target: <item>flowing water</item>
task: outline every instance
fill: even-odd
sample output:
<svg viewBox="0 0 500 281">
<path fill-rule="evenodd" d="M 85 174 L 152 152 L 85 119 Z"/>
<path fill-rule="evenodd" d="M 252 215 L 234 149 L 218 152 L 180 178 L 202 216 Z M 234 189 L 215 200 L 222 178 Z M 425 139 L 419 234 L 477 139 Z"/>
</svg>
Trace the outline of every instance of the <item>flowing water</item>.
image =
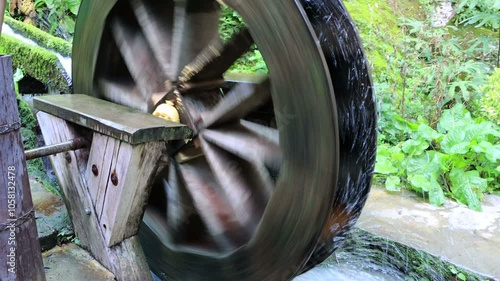
<svg viewBox="0 0 500 281">
<path fill-rule="evenodd" d="M 15 32 L 11 27 L 4 23 L 2 26 L 2 34 L 4 34 L 15 38 L 27 44 L 34 46 L 38 46 L 38 44 L 32 40 L 28 38 L 27 38 L 20 34 Z M 56 55 L 60 62 L 69 79 L 73 78 L 72 77 L 71 66 L 71 57 L 65 57 L 60 54 L 56 52 L 52 52 Z"/>
</svg>

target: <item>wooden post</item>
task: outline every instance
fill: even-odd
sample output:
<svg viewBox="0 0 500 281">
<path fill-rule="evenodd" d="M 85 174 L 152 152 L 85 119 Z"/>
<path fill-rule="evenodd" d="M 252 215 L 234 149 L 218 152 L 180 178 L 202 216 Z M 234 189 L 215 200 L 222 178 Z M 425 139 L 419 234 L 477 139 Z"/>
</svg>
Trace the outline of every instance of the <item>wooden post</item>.
<svg viewBox="0 0 500 281">
<path fill-rule="evenodd" d="M 45 275 L 34 215 L 34 211 L 24 153 L 24 149 L 20 132 L 20 121 L 13 81 L 12 60 L 10 56 L 0 56 L 0 280 L 5 281 L 45 280 Z"/>
<path fill-rule="evenodd" d="M 0 16 L 0 37 L 1 35 L 3 21 L 6 5 L 6 0 L 0 0 L 0 13 L 1 11 Z"/>
</svg>

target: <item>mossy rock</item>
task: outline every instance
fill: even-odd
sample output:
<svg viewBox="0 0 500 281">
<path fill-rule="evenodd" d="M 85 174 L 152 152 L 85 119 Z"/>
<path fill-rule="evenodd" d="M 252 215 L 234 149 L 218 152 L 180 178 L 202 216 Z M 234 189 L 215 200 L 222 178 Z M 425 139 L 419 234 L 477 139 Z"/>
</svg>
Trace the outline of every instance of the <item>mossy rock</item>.
<svg viewBox="0 0 500 281">
<path fill-rule="evenodd" d="M 51 88 L 68 93 L 71 91 L 70 79 L 68 78 L 66 73 L 59 60 L 55 54 L 41 47 L 29 45 L 13 37 L 2 34 L 0 38 L 0 54 L 7 54 L 11 56 L 15 67 L 20 68 L 27 74 L 45 84 Z"/>
<path fill-rule="evenodd" d="M 41 30 L 34 26 L 21 22 L 7 16 L 4 21 L 8 25 L 14 30 L 19 33 L 28 38 L 36 42 L 40 46 L 54 51 L 64 56 L 71 56 L 72 46 L 70 43 L 60 38 L 51 35 Z"/>
<path fill-rule="evenodd" d="M 374 76 L 383 73 L 391 73 L 390 68 L 391 59 L 400 55 L 395 47 L 403 38 L 403 33 L 400 27 L 400 17 L 421 19 L 425 16 L 420 8 L 418 0 L 405 0 L 401 1 L 389 0 L 343 0 L 345 5 L 357 27 L 373 71 Z"/>
</svg>

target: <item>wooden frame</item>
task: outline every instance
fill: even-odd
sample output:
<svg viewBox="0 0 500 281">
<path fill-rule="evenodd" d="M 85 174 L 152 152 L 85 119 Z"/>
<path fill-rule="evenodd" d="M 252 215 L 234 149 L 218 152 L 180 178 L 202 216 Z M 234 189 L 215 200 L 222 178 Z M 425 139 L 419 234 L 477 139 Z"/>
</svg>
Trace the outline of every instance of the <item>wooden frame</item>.
<svg viewBox="0 0 500 281">
<path fill-rule="evenodd" d="M 92 147 L 72 152 L 60 153 L 50 157 L 64 195 L 67 206 L 71 216 L 75 231 L 83 247 L 91 252 L 94 257 L 113 273 L 118 280 L 152 280 L 150 272 L 141 246 L 136 235 L 148 200 L 151 187 L 159 171 L 165 167 L 166 140 L 189 138 L 192 131 L 184 125 L 166 121 L 154 116 L 84 95 L 70 95 L 66 96 L 47 96 L 35 99 L 34 106 L 45 111 L 37 114 L 46 145 L 59 143 L 79 137 L 88 137 Z"/>
</svg>

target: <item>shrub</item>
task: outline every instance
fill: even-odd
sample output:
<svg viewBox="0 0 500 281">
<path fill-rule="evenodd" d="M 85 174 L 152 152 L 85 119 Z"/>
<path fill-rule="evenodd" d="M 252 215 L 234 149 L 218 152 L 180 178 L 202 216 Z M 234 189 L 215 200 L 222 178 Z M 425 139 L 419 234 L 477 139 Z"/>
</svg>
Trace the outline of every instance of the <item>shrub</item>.
<svg viewBox="0 0 500 281">
<path fill-rule="evenodd" d="M 483 88 L 484 95 L 481 100 L 482 115 L 486 118 L 490 120 L 500 126 L 500 101 L 499 103 L 500 97 L 500 68 L 497 68 L 495 72 L 491 75 L 487 84 Z"/>
</svg>

